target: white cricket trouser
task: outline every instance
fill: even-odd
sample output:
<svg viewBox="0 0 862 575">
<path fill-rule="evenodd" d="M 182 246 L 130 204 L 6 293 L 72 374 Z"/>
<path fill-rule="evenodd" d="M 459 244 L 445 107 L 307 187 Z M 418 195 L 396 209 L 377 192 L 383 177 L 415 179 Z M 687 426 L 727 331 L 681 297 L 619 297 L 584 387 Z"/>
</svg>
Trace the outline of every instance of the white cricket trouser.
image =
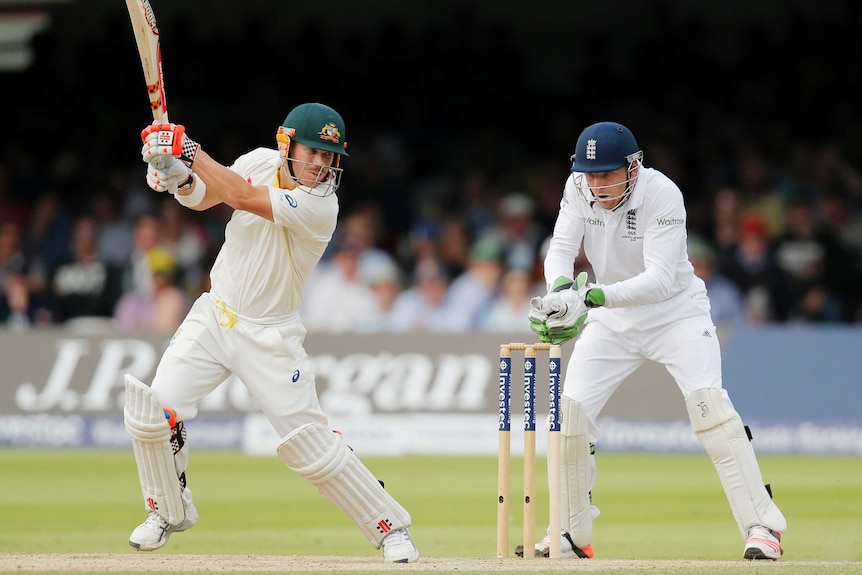
<svg viewBox="0 0 862 575">
<path fill-rule="evenodd" d="M 162 357 L 151 386 L 165 407 L 175 410 L 178 420 L 189 420 L 197 415 L 199 402 L 231 374 L 235 374 L 243 383 L 280 436 L 284 437 L 301 425 L 316 422 L 326 425 L 327 421 L 319 405 L 312 366 L 303 345 L 306 330 L 296 313 L 270 322 L 239 316 L 226 308 L 210 294 L 204 293 L 194 304 Z"/>
<path fill-rule="evenodd" d="M 720 388 L 725 399 L 729 402 L 726 391 L 722 387 L 720 346 L 715 327 L 708 315 L 691 317 L 673 322 L 660 329 L 641 332 L 630 330 L 624 333 L 615 332 L 599 322 L 589 322 L 577 340 L 565 371 L 563 395 L 581 403 L 590 421 L 589 439 L 592 444 L 597 441 L 596 419 L 614 392 L 625 379 L 648 359 L 665 366 L 685 397 L 696 390 L 706 388 Z"/>
</svg>

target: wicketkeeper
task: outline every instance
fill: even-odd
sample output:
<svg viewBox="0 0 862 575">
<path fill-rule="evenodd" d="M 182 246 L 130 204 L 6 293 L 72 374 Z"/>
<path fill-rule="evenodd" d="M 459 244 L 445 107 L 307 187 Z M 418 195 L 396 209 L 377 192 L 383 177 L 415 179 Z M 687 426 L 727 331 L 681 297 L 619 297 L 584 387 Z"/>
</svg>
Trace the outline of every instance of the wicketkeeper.
<svg viewBox="0 0 862 575">
<path fill-rule="evenodd" d="M 747 559 L 777 559 L 784 553 L 779 539 L 787 524 L 764 483 L 748 434 L 722 385 L 720 347 L 704 282 L 694 272 L 686 251 L 686 212 L 681 191 L 665 174 L 643 165 L 643 154 L 630 130 L 618 123 L 602 122 L 586 127 L 579 137 L 544 266 L 548 294 L 533 299 L 529 320 L 543 342 L 561 343 L 579 335 L 566 370 L 560 408 L 562 416 L 562 533 L 550 533 L 536 547 L 537 555 L 547 555 L 550 537 L 560 537 L 564 556 L 591 558 L 593 521 L 599 514 L 590 497 L 596 474 L 594 446 L 598 436 L 596 418 L 619 385 L 647 359 L 665 365 L 681 390 L 694 432 L 714 464 L 745 545 L 743 556 Z M 596 284 L 587 285 L 584 271 L 573 281 L 573 266 L 583 244 L 584 253 L 594 269 Z"/>
<path fill-rule="evenodd" d="M 144 161 L 148 163 L 147 182 L 156 192 L 174 191 L 177 202 L 193 210 L 205 210 L 223 202 L 235 210 L 226 228 L 225 239 L 211 271 L 211 290 L 201 295 L 173 337 L 158 366 L 151 388 L 126 374 L 125 425 L 132 438 L 148 518 L 131 533 L 129 544 L 140 551 L 162 548 L 172 533 L 192 528 L 199 519 L 186 478 L 188 448 L 184 423 L 197 415 L 199 402 L 230 375 L 237 374 L 282 439 L 277 451 L 284 464 L 316 487 L 322 495 L 342 509 L 359 527 L 374 547 L 383 549 L 384 561 L 402 563 L 417 561 L 419 554 L 409 535 L 410 516 L 354 454 L 340 434 L 332 432 L 318 402 L 313 370 L 303 345 L 306 330 L 296 312 L 303 298 L 304 284 L 329 243 L 336 226 L 342 158 L 347 156 L 345 124 L 336 110 L 315 102 L 294 107 L 276 133 L 277 149 L 259 148 L 238 158 L 230 168 L 220 165 L 189 138 L 181 124 L 153 124 L 142 131 Z"/>
</svg>

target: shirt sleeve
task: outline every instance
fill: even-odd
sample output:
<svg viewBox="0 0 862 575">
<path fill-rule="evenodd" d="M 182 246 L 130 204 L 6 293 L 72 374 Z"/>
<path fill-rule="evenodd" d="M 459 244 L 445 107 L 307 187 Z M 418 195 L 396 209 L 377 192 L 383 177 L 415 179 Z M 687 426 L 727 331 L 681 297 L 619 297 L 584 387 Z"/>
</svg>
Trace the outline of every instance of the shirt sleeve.
<svg viewBox="0 0 862 575">
<path fill-rule="evenodd" d="M 272 206 L 274 222 L 278 225 L 289 229 L 291 234 L 301 237 L 330 237 L 334 233 L 338 210 L 338 203 L 334 194 L 326 197 L 314 196 L 298 190 L 291 191 L 270 186 L 269 189 Z"/>
<path fill-rule="evenodd" d="M 558 215 L 544 262 L 544 271 L 547 290 L 551 287 L 554 281 L 561 276 L 574 278 L 574 263 L 580 252 L 584 234 L 583 200 L 578 197 L 578 192 L 573 177 L 569 177 L 565 185 Z"/>
<path fill-rule="evenodd" d="M 605 294 L 605 307 L 612 308 L 639 305 L 663 301 L 672 295 L 673 287 L 676 282 L 679 262 L 686 243 L 686 212 L 681 192 L 673 183 L 667 183 L 652 194 L 648 194 L 643 205 L 643 212 L 646 222 L 643 244 L 644 271 L 632 278 L 602 287 Z"/>
<path fill-rule="evenodd" d="M 311 238 L 329 238 L 334 231 L 338 212 L 338 202 L 336 194 L 324 197 L 308 194 L 299 189 L 289 190 L 276 187 L 276 173 L 282 161 L 276 151 L 264 148 L 259 148 L 238 158 L 230 168 L 252 185 L 267 185 L 275 224 L 288 229 L 292 236 Z"/>
</svg>

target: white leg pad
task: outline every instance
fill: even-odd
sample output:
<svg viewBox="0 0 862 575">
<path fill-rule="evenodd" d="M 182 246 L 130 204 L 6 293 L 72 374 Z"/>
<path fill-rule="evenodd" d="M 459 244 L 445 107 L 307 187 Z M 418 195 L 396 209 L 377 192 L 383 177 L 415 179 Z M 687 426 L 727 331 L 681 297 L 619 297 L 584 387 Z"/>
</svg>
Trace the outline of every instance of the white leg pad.
<svg viewBox="0 0 862 575">
<path fill-rule="evenodd" d="M 753 526 L 763 526 L 782 533 L 787 527 L 785 518 L 766 490 L 753 448 L 738 414 L 724 398 L 720 390 L 715 388 L 704 388 L 694 392 L 686 400 L 686 406 L 694 432 L 715 466 L 735 519 L 743 538 L 747 537 L 747 531 Z"/>
<path fill-rule="evenodd" d="M 124 418 L 125 427 L 131 438 L 146 510 L 156 512 L 172 525 L 179 525 L 185 520 L 185 514 L 181 494 L 182 489 L 179 481 L 172 448 L 170 443 L 171 429 L 166 419 L 161 403 L 151 388 L 127 373 L 125 379 L 125 395 Z"/>
<path fill-rule="evenodd" d="M 388 494 L 377 480 L 347 445 L 341 435 L 333 432 L 320 423 L 311 423 L 299 427 L 288 435 L 278 447 L 278 455 L 288 468 L 300 475 L 317 488 L 319 492 L 345 512 L 357 525 L 376 548 L 380 547 L 384 538 L 390 531 L 411 526 L 410 514 Z"/>
<path fill-rule="evenodd" d="M 561 436 L 561 463 L 562 469 L 561 492 L 561 514 L 564 528 L 567 524 L 569 534 L 575 545 L 582 548 L 590 544 L 593 532 L 593 517 L 589 495 L 591 470 L 590 455 L 590 447 L 588 435 L 589 427 L 589 418 L 580 403 L 565 396 L 561 396 L 560 407 L 562 419 Z"/>
</svg>

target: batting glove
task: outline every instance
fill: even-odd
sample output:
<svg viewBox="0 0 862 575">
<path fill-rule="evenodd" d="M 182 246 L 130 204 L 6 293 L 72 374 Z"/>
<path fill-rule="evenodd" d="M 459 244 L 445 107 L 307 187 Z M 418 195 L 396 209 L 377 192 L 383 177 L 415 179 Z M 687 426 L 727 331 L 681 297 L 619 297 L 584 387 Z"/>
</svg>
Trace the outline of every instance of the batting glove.
<svg viewBox="0 0 862 575">
<path fill-rule="evenodd" d="M 145 162 L 150 163 L 153 158 L 163 156 L 172 156 L 180 160 L 189 167 L 191 167 L 201 146 L 186 135 L 184 126 L 175 124 L 158 124 L 154 123 L 146 127 L 141 133 L 143 144 L 141 153 Z"/>
<path fill-rule="evenodd" d="M 154 190 L 160 192 L 168 192 L 172 194 L 176 193 L 178 189 L 188 189 L 191 185 L 193 181 L 192 170 L 182 162 L 175 159 L 171 156 L 163 158 L 166 164 L 164 168 L 157 166 L 155 162 L 148 164 L 146 180 L 148 185 Z"/>
</svg>

